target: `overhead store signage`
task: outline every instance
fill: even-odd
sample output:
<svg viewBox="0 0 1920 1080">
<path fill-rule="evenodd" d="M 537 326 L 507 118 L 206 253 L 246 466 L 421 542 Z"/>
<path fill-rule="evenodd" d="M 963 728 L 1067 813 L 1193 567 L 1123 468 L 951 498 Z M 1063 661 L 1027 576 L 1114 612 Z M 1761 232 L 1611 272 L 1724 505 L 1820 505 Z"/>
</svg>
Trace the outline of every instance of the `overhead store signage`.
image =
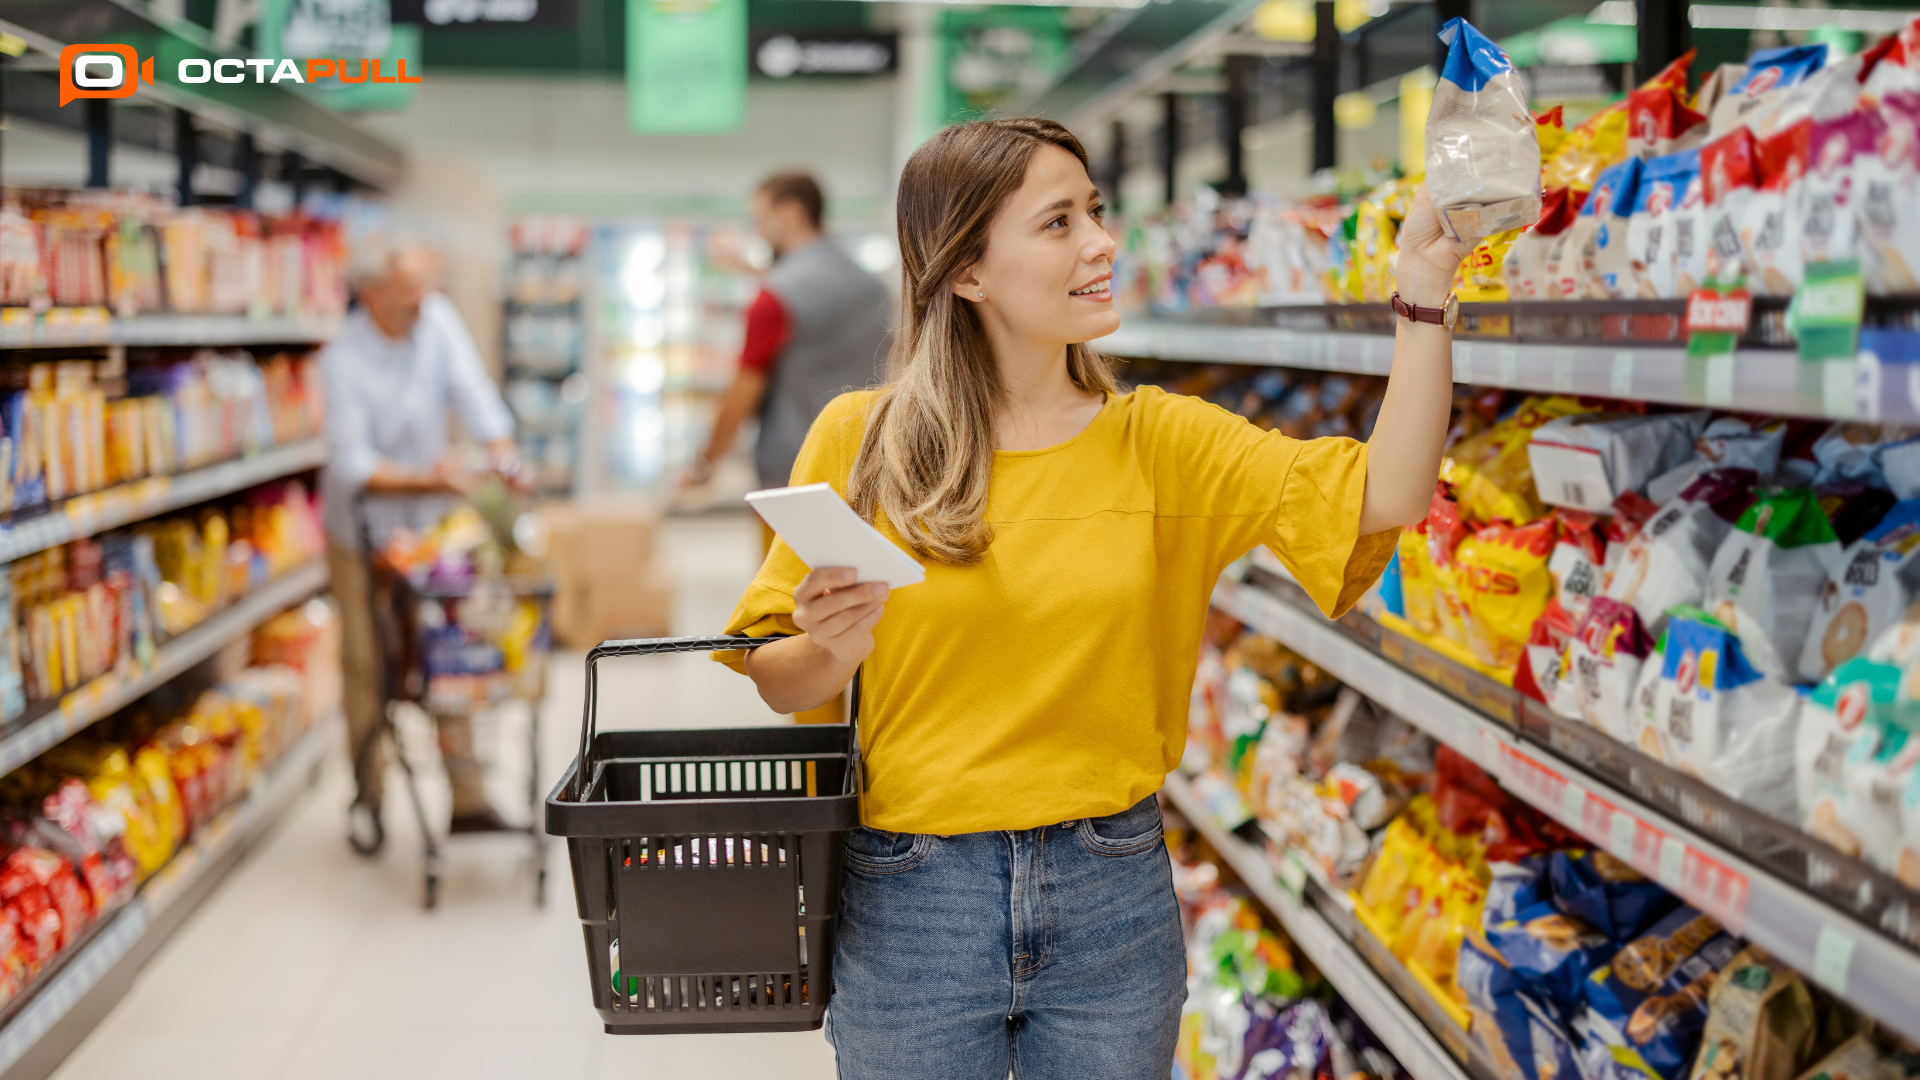
<svg viewBox="0 0 1920 1080">
<path fill-rule="evenodd" d="M 392 0 L 392 20 L 396 22 L 417 23 L 436 28 L 511 26 L 571 27 L 578 23 L 579 0 Z"/>
<path fill-rule="evenodd" d="M 813 76 L 849 77 L 890 74 L 895 70 L 897 61 L 897 34 L 850 30 L 756 31 L 752 42 L 753 74 L 777 79 Z"/>
<path fill-rule="evenodd" d="M 627 63 L 626 80 L 629 126 L 644 134 L 721 133 L 736 130 L 745 119 L 748 41 L 746 0 L 627 0 Z"/>
</svg>

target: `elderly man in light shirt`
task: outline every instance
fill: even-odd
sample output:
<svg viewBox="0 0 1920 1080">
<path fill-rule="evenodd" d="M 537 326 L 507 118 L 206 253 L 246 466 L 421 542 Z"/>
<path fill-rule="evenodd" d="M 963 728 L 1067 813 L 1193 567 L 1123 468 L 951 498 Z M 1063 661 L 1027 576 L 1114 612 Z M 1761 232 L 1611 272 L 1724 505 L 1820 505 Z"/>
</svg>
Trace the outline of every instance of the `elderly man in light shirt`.
<svg viewBox="0 0 1920 1080">
<path fill-rule="evenodd" d="M 370 569 L 355 512 L 363 492 L 374 544 L 396 525 L 428 529 L 476 478 L 448 450 L 447 413 L 457 411 L 465 431 L 488 448 L 494 471 L 513 479 L 518 473 L 512 419 L 454 304 L 433 287 L 438 263 L 431 251 L 409 245 L 364 245 L 356 252 L 351 281 L 359 302 L 339 334 L 320 354 L 326 389 L 326 428 L 331 457 L 322 480 L 332 590 L 341 607 L 346 715 L 359 790 L 350 817 L 350 839 L 363 854 L 376 852 L 385 837 L 380 818 L 386 755 L 377 730 L 385 706 L 369 590 Z M 463 718 L 440 718 L 440 743 L 452 790 L 452 832 L 490 831 L 507 827 L 487 799 L 472 748 L 470 724 Z"/>
</svg>

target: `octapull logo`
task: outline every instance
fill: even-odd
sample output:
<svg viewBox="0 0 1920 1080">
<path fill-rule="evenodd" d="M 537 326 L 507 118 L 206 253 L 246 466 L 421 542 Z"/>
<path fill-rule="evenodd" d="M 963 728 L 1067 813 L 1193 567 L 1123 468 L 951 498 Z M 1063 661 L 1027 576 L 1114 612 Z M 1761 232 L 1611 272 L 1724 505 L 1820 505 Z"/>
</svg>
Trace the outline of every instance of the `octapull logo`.
<svg viewBox="0 0 1920 1080">
<path fill-rule="evenodd" d="M 131 46 L 115 44 L 74 44 L 64 48 L 59 57 L 60 102 L 62 106 L 76 99 L 107 99 L 128 97 L 135 93 L 143 77 L 148 85 L 155 85 L 154 60 L 151 56 L 142 64 Z"/>
</svg>

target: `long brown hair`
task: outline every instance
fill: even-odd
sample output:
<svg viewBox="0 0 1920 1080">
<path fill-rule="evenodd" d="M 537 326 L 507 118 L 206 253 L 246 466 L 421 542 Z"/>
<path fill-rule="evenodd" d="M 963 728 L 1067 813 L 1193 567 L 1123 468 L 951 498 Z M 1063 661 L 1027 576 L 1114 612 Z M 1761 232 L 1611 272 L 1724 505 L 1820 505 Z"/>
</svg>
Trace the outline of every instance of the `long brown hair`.
<svg viewBox="0 0 1920 1080">
<path fill-rule="evenodd" d="M 1022 185 L 1033 152 L 1049 144 L 1069 151 L 1085 166 L 1089 160 L 1081 143 L 1063 126 L 1041 118 L 970 121 L 941 130 L 917 149 L 906 164 L 899 185 L 896 208 L 903 275 L 901 314 L 892 357 L 893 381 L 877 394 L 848 483 L 848 499 L 855 511 L 872 522 L 881 513 L 918 554 L 954 565 L 980 561 L 993 538 L 984 517 L 994 454 L 993 408 L 1005 390 L 977 313 L 951 291 L 954 277 L 984 257 L 990 223 L 1006 198 Z M 1086 344 L 1072 344 L 1066 353 L 1069 378 L 1085 392 L 1117 393 L 1117 384 L 1106 360 Z"/>
</svg>

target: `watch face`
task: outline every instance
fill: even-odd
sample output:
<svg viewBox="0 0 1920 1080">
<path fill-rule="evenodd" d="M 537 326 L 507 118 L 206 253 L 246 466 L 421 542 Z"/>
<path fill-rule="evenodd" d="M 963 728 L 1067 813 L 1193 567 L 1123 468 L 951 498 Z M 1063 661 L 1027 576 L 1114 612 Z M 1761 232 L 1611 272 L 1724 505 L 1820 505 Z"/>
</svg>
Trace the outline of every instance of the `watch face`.
<svg viewBox="0 0 1920 1080">
<path fill-rule="evenodd" d="M 1458 303 L 1457 296 L 1450 292 L 1443 305 L 1443 325 L 1451 331 L 1455 326 L 1458 314 Z"/>
</svg>

